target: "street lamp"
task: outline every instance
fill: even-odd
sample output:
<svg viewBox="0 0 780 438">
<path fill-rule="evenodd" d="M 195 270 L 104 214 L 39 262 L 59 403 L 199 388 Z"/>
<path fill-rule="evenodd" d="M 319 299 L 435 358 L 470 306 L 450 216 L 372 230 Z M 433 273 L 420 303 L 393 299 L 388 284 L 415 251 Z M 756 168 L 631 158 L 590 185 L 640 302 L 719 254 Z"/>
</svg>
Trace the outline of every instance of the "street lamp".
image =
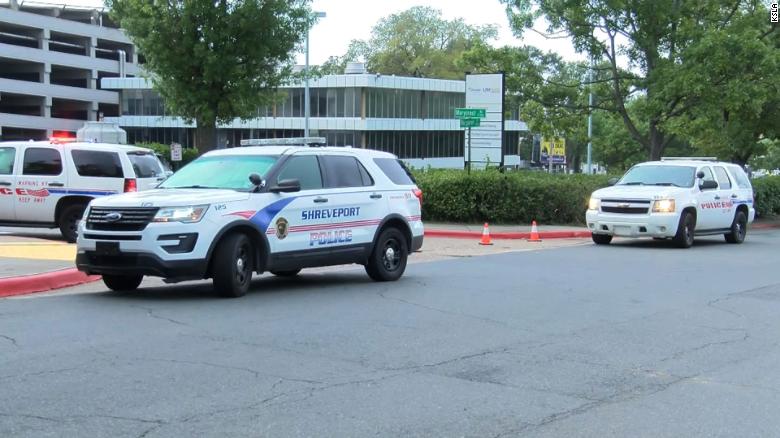
<svg viewBox="0 0 780 438">
<path fill-rule="evenodd" d="M 309 30 L 308 27 L 306 32 L 305 53 L 305 100 L 304 104 L 305 110 L 305 121 L 304 138 L 309 136 L 310 101 L 309 82 Z M 315 19 L 327 17 L 325 12 L 315 12 L 313 14 Z"/>
</svg>

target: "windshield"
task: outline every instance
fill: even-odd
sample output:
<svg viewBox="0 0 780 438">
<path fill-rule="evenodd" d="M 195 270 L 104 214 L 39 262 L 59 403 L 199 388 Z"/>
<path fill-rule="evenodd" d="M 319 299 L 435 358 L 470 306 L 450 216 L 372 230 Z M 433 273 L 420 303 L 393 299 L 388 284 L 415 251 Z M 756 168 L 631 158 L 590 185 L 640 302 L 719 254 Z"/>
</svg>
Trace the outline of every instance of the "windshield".
<svg viewBox="0 0 780 438">
<path fill-rule="evenodd" d="M 162 184 L 159 188 L 212 188 L 242 190 L 248 190 L 254 187 L 249 180 L 249 174 L 256 173 L 263 178 L 279 157 L 264 155 L 218 155 L 200 157 L 175 173 Z"/>
<path fill-rule="evenodd" d="M 635 166 L 628 171 L 616 185 L 654 185 L 665 186 L 692 187 L 694 183 L 695 171 L 695 167 L 681 166 L 665 166 L 654 165 L 650 166 Z"/>
<path fill-rule="evenodd" d="M 150 153 L 144 153 L 132 152 L 127 154 L 134 170 L 137 178 L 152 178 L 164 176 L 164 171 L 160 162 L 156 156 Z"/>
</svg>

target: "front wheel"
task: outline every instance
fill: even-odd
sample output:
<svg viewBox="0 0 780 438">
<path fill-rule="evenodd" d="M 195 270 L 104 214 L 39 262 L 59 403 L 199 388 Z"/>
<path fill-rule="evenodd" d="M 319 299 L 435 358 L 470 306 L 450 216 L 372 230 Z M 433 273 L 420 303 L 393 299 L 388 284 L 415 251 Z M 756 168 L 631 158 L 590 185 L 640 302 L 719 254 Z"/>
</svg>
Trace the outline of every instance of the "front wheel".
<svg viewBox="0 0 780 438">
<path fill-rule="evenodd" d="M 408 255 L 408 247 L 406 239 L 402 232 L 395 228 L 388 228 L 382 232 L 377 240 L 365 267 L 366 271 L 370 278 L 376 281 L 394 281 L 399 279 L 405 271 Z"/>
<path fill-rule="evenodd" d="M 738 211 L 735 216 L 729 233 L 724 234 L 725 239 L 728 243 L 732 243 L 737 244 L 743 243 L 746 236 L 747 228 L 747 218 L 744 212 Z"/>
<path fill-rule="evenodd" d="M 676 246 L 680 248 L 689 248 L 693 245 L 695 228 L 695 216 L 690 212 L 687 211 L 682 213 L 676 234 L 673 240 Z"/>
<path fill-rule="evenodd" d="M 223 297 L 234 298 L 245 295 L 250 287 L 254 261 L 251 242 L 245 234 L 231 234 L 220 242 L 214 254 L 212 270 L 213 284 L 216 291 Z"/>
<path fill-rule="evenodd" d="M 110 289 L 114 291 L 123 292 L 133 291 L 136 290 L 142 281 L 143 277 L 142 275 L 103 275 L 102 278 L 105 285 Z"/>
<path fill-rule="evenodd" d="M 592 238 L 593 242 L 599 245 L 606 245 L 610 243 L 611 243 L 613 236 L 605 234 L 602 234 L 592 233 Z"/>
<path fill-rule="evenodd" d="M 75 204 L 66 207 L 61 211 L 57 219 L 57 223 L 62 235 L 68 243 L 75 243 L 78 236 L 78 225 L 84 214 L 86 206 L 81 204 Z"/>
</svg>

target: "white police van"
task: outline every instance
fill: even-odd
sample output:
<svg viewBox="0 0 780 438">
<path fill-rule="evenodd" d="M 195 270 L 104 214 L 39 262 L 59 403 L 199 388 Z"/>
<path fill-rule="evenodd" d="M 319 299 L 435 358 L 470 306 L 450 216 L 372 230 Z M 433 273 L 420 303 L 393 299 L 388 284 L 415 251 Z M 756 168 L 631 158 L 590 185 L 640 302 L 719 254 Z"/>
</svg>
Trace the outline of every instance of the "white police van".
<svg viewBox="0 0 780 438">
<path fill-rule="evenodd" d="M 660 161 L 642 163 L 630 168 L 622 178 L 610 181 L 612 186 L 595 191 L 591 196 L 586 216 L 586 222 L 592 233 L 593 241 L 597 244 L 609 244 L 614 236 L 635 237 L 652 237 L 658 239 L 672 239 L 677 246 L 684 248 L 692 246 L 695 235 L 712 235 L 723 234 L 728 243 L 742 243 L 746 236 L 748 224 L 754 220 L 755 215 L 753 190 L 749 179 L 742 168 L 734 164 L 718 161 L 713 158 L 664 158 Z"/>
<path fill-rule="evenodd" d="M 163 277 L 168 282 L 212 278 L 216 291 L 224 296 L 236 297 L 247 293 L 253 272 L 261 273 L 267 271 L 280 276 L 295 276 L 302 268 L 355 263 L 364 265 L 369 276 L 376 281 L 395 281 L 404 273 L 408 254 L 421 248 L 423 239 L 421 216 L 422 193 L 403 164 L 393 154 L 347 147 L 306 147 L 292 144 L 325 143 L 324 137 L 299 139 L 241 141 L 254 146 L 217 150 L 205 154 L 174 174 L 155 190 L 96 199 L 90 205 L 79 230 L 77 268 L 89 274 L 100 274 L 108 288 L 115 290 L 135 290 L 145 275 Z"/>
<path fill-rule="evenodd" d="M 58 227 L 66 241 L 75 242 L 78 223 L 91 199 L 118 193 L 150 189 L 160 183 L 166 176 L 161 163 L 151 150 L 134 146 L 98 143 L 78 142 L 65 139 L 52 138 L 48 141 L 16 141 L 0 143 L 0 225 L 18 227 Z"/>
</svg>

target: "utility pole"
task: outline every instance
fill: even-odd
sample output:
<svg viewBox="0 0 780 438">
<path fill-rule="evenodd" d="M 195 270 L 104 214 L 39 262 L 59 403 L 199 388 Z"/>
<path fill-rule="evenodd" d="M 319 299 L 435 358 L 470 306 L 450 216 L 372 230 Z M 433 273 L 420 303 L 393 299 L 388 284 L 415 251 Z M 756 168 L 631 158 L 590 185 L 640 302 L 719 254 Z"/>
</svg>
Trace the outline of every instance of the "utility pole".
<svg viewBox="0 0 780 438">
<path fill-rule="evenodd" d="M 309 29 L 307 29 L 305 43 L 305 93 L 304 100 L 305 98 L 304 106 L 305 118 L 304 137 L 309 137 L 310 102 L 309 77 Z M 326 17 L 326 12 L 314 12 L 314 18 L 322 18 Z"/>
<path fill-rule="evenodd" d="M 587 172 L 589 175 L 592 174 L 592 123 L 593 101 L 592 84 L 593 68 L 593 64 L 591 60 L 591 64 L 589 72 L 589 97 L 588 130 L 587 160 Z"/>
</svg>

